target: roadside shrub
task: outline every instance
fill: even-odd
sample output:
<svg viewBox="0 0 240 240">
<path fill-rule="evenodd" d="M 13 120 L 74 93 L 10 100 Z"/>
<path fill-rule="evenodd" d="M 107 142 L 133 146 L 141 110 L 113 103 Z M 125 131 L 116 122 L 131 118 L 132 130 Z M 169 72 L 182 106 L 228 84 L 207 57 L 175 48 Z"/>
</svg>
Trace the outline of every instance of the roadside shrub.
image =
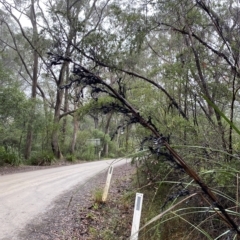
<svg viewBox="0 0 240 240">
<path fill-rule="evenodd" d="M 35 153 L 31 156 L 30 161 L 31 164 L 34 165 L 42 166 L 51 165 L 55 160 L 54 154 L 52 152 L 44 151 L 40 153 Z"/>
<path fill-rule="evenodd" d="M 73 163 L 76 162 L 77 159 L 75 155 L 71 154 L 67 154 L 65 158 L 66 158 L 66 160 Z"/>
<path fill-rule="evenodd" d="M 109 153 L 108 156 L 110 158 L 116 158 L 117 156 L 113 153 Z"/>
<path fill-rule="evenodd" d="M 92 145 L 88 145 L 84 147 L 81 151 L 80 153 L 79 151 L 78 158 L 79 158 L 83 160 L 97 160 L 98 158 L 97 154 L 95 154 L 95 147 Z"/>
<path fill-rule="evenodd" d="M 95 204 L 101 204 L 102 203 L 103 189 L 99 188 L 98 188 L 94 190 L 93 193 L 93 199 Z"/>
<path fill-rule="evenodd" d="M 23 159 L 22 158 L 17 149 L 9 146 L 5 147 L 0 146 L 0 165 L 9 164 L 13 166 L 19 166 L 22 162 Z"/>
</svg>

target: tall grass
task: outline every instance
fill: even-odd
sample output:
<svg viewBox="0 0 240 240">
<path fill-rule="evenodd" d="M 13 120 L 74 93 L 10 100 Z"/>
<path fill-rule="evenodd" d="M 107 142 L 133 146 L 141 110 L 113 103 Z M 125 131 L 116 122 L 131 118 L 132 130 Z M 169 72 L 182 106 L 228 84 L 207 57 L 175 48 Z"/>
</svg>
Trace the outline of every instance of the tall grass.
<svg viewBox="0 0 240 240">
<path fill-rule="evenodd" d="M 193 239 L 209 239 L 213 240 L 218 239 L 233 239 L 237 237 L 236 232 L 232 231 L 226 222 L 224 217 L 217 207 L 208 198 L 202 191 L 199 185 L 194 182 L 190 177 L 186 175 L 179 169 L 174 168 L 163 159 L 154 157 L 147 153 L 145 157 L 135 158 L 140 163 L 138 180 L 137 181 L 141 191 L 145 193 L 143 211 L 142 225 L 139 235 L 139 239 L 147 239 L 152 240 L 156 239 L 165 240 L 184 239 L 188 240 Z M 191 151 L 194 151 L 194 156 L 198 151 L 202 162 L 194 167 L 203 181 L 207 183 L 225 209 L 229 216 L 237 223 L 239 218 L 238 207 L 239 207 L 236 183 L 240 168 L 239 158 L 234 155 L 231 162 L 224 162 L 225 157 L 228 153 L 215 149 L 211 149 L 212 153 L 217 152 L 217 155 L 221 157 L 222 161 L 212 160 L 209 165 L 209 159 L 202 157 L 201 154 L 203 147 L 195 146 L 185 146 L 189 153 L 188 160 L 193 163 Z M 186 195 L 180 195 L 184 191 L 189 191 Z M 184 146 L 174 146 L 181 149 Z"/>
</svg>

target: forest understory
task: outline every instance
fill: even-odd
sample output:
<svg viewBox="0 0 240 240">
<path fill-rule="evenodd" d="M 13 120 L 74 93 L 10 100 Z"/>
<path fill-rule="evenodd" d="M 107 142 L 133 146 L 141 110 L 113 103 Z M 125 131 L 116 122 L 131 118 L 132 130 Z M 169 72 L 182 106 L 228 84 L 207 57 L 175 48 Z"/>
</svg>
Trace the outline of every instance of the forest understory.
<svg viewBox="0 0 240 240">
<path fill-rule="evenodd" d="M 139 160 L 140 169 L 137 173 L 133 192 L 139 189 L 148 194 L 144 199 L 149 206 L 148 210 L 143 208 L 143 224 L 152 219 L 159 219 L 142 231 L 141 237 L 148 239 L 220 240 L 237 239 L 240 234 L 239 188 L 240 164 L 240 12 L 240 2 L 235 0 L 172 0 L 152 1 L 85 0 L 81 1 L 67 0 L 28 0 L 24 1 L 0 0 L 0 136 L 0 166 L 11 165 L 20 167 L 14 168 L 4 168 L 0 174 L 17 170 L 40 169 L 40 165 L 50 165 L 62 158 L 74 163 L 77 159 L 90 161 L 95 159 L 108 158 L 132 157 Z M 101 238 L 103 234 L 110 239 L 119 229 L 110 227 L 105 231 L 95 230 L 102 220 L 101 216 L 108 213 L 108 205 L 94 204 L 87 200 L 90 215 L 82 217 L 86 223 L 83 227 L 79 222 L 79 209 L 75 208 L 71 226 L 60 227 L 60 220 L 54 224 L 59 227 L 56 234 L 46 224 L 43 236 L 38 230 L 38 237 L 60 238 L 80 238 L 78 228 L 87 229 L 85 237 L 95 236 Z M 121 210 L 109 201 L 110 206 L 118 212 L 125 216 Z M 37 165 L 37 167 L 22 167 L 21 164 Z M 95 189 L 95 196 L 101 194 Z M 124 224 L 123 233 L 128 228 Z M 62 214 L 67 216 L 67 210 Z M 86 227 L 91 224 L 94 228 Z M 98 217 L 97 209 L 101 213 Z"/>
</svg>

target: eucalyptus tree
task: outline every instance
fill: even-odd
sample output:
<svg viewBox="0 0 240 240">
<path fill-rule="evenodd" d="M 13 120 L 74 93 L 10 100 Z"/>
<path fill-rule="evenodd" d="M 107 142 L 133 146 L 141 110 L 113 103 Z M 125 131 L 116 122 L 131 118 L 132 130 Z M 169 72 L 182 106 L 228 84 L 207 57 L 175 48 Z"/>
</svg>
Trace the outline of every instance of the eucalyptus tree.
<svg viewBox="0 0 240 240">
<path fill-rule="evenodd" d="M 130 75 L 147 81 L 162 91 L 167 97 L 165 104 L 170 106 L 164 110 L 169 110 L 173 105 L 183 118 L 192 120 L 194 125 L 198 125 L 198 131 L 202 137 L 202 143 L 206 142 L 217 148 L 222 148 L 232 154 L 232 129 L 230 125 L 229 134 L 226 133 L 226 127 L 222 120 L 221 113 L 213 107 L 211 103 L 218 105 L 222 112 L 226 111 L 232 122 L 234 117 L 234 106 L 236 106 L 238 87 L 236 87 L 236 79 L 238 75 L 237 61 L 238 38 L 237 34 L 238 23 L 237 19 L 238 5 L 233 0 L 228 8 L 228 2 L 188 1 L 150 1 L 140 4 L 132 2 L 125 5 L 116 2 L 109 6 L 109 17 L 105 29 L 106 34 L 102 33 L 101 37 L 94 44 L 98 47 L 98 51 L 89 54 L 85 51 L 85 56 L 94 61 L 100 66 L 124 72 Z M 206 132 L 205 123 L 209 125 L 209 129 L 213 128 L 215 143 L 213 143 L 212 138 L 203 137 L 202 130 Z M 112 42 L 112 46 L 105 50 L 104 45 L 107 39 Z M 230 101 L 231 103 L 230 114 L 228 110 Z M 199 119 L 205 120 L 199 125 Z M 117 60 L 113 56 L 118 56 Z"/>
<path fill-rule="evenodd" d="M 173 63 L 171 53 L 163 50 L 169 41 L 169 37 L 154 30 L 153 19 L 148 20 L 142 4 L 133 3 L 127 2 L 126 5 L 115 1 L 108 5 L 104 22 L 101 26 L 102 31 L 88 35 L 87 39 L 84 43 L 84 48 L 80 48 L 76 47 L 82 57 L 88 59 L 96 64 L 96 69 L 98 68 L 99 73 L 103 73 L 110 69 L 109 78 L 111 78 L 111 72 L 118 73 L 117 76 L 114 76 L 116 84 L 118 79 L 125 79 L 119 83 L 121 92 L 125 87 L 129 92 L 128 97 L 132 96 L 132 100 L 136 99 L 132 93 L 136 94 L 137 91 L 131 91 L 131 87 L 135 88 L 139 87 L 139 91 L 146 96 L 145 101 L 142 105 L 148 111 L 150 102 L 147 100 L 154 96 L 157 98 L 158 93 L 162 96 L 160 103 L 154 100 L 150 104 L 157 108 L 160 106 L 166 113 L 172 106 L 176 115 L 178 114 L 188 121 L 187 107 L 182 104 L 181 98 L 176 95 L 177 88 L 173 89 L 172 81 L 165 84 L 163 80 L 164 70 L 164 64 L 169 63 L 169 65 Z M 141 85 L 145 86 L 145 90 L 149 89 L 149 91 L 141 91 Z M 153 48 L 158 45 L 159 55 Z M 162 117 L 156 117 L 155 120 L 161 122 Z M 156 92 L 152 87 L 157 88 Z M 154 38 L 154 35 L 160 39 Z M 146 81 L 151 84 L 145 84 Z M 184 98 L 186 103 L 187 97 Z M 180 99 L 179 103 L 176 99 Z M 170 90 L 167 90 L 169 85 Z M 151 44 L 155 42 L 154 46 Z M 142 80 L 143 84 L 139 81 Z"/>
<path fill-rule="evenodd" d="M 65 63 L 60 67 L 58 72 L 53 72 L 46 58 L 46 52 L 62 54 L 66 57 L 73 55 L 76 48 L 71 46 L 80 46 L 83 40 L 91 33 L 96 31 L 101 22 L 103 17 L 103 13 L 108 1 L 60 1 L 47 1 L 43 2 L 37 1 L 27 1 L 11 2 L 2 0 L 1 3 L 4 11 L 8 13 L 15 22 L 16 32 L 7 22 L 3 20 L 12 38 L 12 44 L 6 41 L 4 44 L 16 51 L 20 60 L 21 64 L 26 74 L 22 74 L 23 71 L 19 71 L 22 77 L 28 81 L 32 88 L 32 99 L 36 98 L 37 93 L 43 98 L 44 102 L 49 104 L 53 109 L 53 126 L 51 136 L 51 143 L 52 149 L 56 157 L 60 159 L 62 155 L 59 144 L 59 134 L 60 120 L 65 118 L 69 114 L 73 114 L 76 110 L 76 104 L 69 107 L 68 99 L 69 95 L 67 90 L 60 90 L 59 88 L 70 76 L 69 67 L 69 63 Z M 25 158 L 29 157 L 31 149 L 32 133 L 31 124 L 29 127 L 25 154 Z M 21 50 L 15 33 L 25 41 L 25 51 Z M 32 51 L 32 60 L 33 64 L 29 64 L 26 59 L 24 52 Z M 24 20 L 28 19 L 28 28 L 23 25 L 22 15 Z M 48 69 L 48 73 L 44 75 L 42 69 Z M 64 135 L 65 124 L 63 124 L 63 137 Z M 49 89 L 45 86 L 52 86 Z M 43 83 L 48 81 L 47 85 Z"/>
<path fill-rule="evenodd" d="M 169 36 L 171 41 L 178 36 L 181 43 L 181 48 L 175 50 L 175 56 L 187 74 L 186 79 L 188 82 L 188 88 L 192 93 L 197 103 L 197 108 L 203 112 L 211 125 L 216 126 L 215 130 L 221 137 L 221 145 L 224 150 L 232 153 L 232 128 L 230 125 L 229 134 L 226 133 L 226 127 L 222 120 L 221 113 L 213 107 L 211 103 L 218 105 L 219 109 L 229 115 L 229 120 L 233 123 L 236 104 L 238 100 L 237 94 L 239 90 L 237 83 L 237 78 L 239 77 L 238 68 L 239 60 L 238 55 L 239 37 L 237 33 L 239 27 L 238 20 L 238 14 L 239 4 L 235 2 L 217 1 L 212 2 L 208 1 L 163 1 L 159 2 L 149 2 L 149 8 L 150 6 L 154 9 L 154 13 L 151 18 L 156 30 L 164 29 L 165 33 Z M 198 111 L 199 115 L 202 112 Z"/>
<path fill-rule="evenodd" d="M 209 141 L 206 133 L 202 133 L 202 142 L 206 139 L 217 148 L 227 150 L 231 153 L 231 141 L 227 142 L 225 128 L 221 112 L 214 105 L 221 105 L 222 111 L 226 111 L 229 100 L 233 103 L 237 100 L 231 97 L 230 92 L 237 93 L 238 89 L 234 87 L 238 76 L 238 67 L 234 60 L 238 50 L 232 51 L 222 39 L 221 33 L 216 32 L 216 25 L 211 23 L 215 19 L 219 23 L 212 8 L 221 6 L 207 5 L 202 1 L 195 2 L 191 1 L 163 1 L 159 2 L 151 1 L 147 3 L 152 12 L 146 22 L 141 10 L 134 8 L 134 11 L 123 11 L 124 6 L 116 3 L 110 6 L 108 10 L 109 16 L 106 20 L 108 24 L 101 26 L 104 31 L 90 34 L 84 48 L 73 46 L 78 50 L 79 57 L 75 56 L 68 58 L 62 56 L 57 59 L 58 63 L 65 62 L 74 62 L 73 74 L 76 76 L 62 88 L 69 88 L 77 84 L 92 88 L 92 95 L 101 93 L 106 94 L 112 98 L 113 102 L 107 102 L 99 108 L 108 113 L 112 110 L 117 110 L 128 118 L 127 124 L 138 123 L 150 130 L 153 136 L 147 137 L 145 141 L 152 140 L 157 145 L 157 149 L 152 146 L 148 147 L 152 153 L 166 157 L 193 178 L 207 196 L 209 201 L 221 211 L 223 217 L 239 236 L 239 230 L 237 226 L 216 197 L 197 175 L 169 145 L 166 138 L 161 135 L 163 125 L 158 125 L 157 121 L 148 116 L 148 111 L 152 114 L 160 101 L 165 111 L 169 109 L 163 106 L 168 103 L 178 110 L 169 116 L 171 117 L 178 114 L 183 117 L 184 121 L 191 121 L 202 130 L 206 121 L 214 126 L 216 140 L 216 144 Z M 123 91 L 124 85 L 119 79 L 119 75 L 129 75 L 126 82 L 132 93 L 132 97 Z M 142 99 L 148 90 L 152 93 L 151 104 L 144 108 Z M 119 83 L 115 85 L 110 85 L 109 75 L 118 79 Z M 133 77 L 144 80 L 143 84 L 137 84 Z M 148 56 L 156 56 L 154 61 L 145 61 Z M 136 85 L 140 85 L 140 92 L 132 90 Z M 167 97 L 165 98 L 154 90 L 160 90 Z M 83 57 L 91 61 L 92 65 L 86 61 L 82 61 Z M 105 74 L 104 69 L 109 69 L 111 74 Z M 237 25 L 236 21 L 229 21 L 233 26 Z M 227 50 L 232 54 L 228 56 L 223 52 Z M 158 44 L 168 49 L 157 48 Z M 57 60 L 53 53 L 52 62 Z M 95 68 L 87 69 L 96 63 Z M 178 80 L 177 85 L 171 79 Z M 197 133 L 194 128 L 192 136 Z M 199 121 L 205 116 L 204 122 Z M 163 149 L 168 150 L 170 154 L 166 153 Z M 164 32 L 164 34 L 154 34 L 159 32 Z M 234 76 L 231 82 L 231 72 Z M 156 67 L 158 60 L 160 67 Z M 116 29 L 118 34 L 111 29 Z M 152 71 L 155 64 L 156 70 Z M 180 127 L 178 122 L 175 127 Z M 143 86 L 149 84 L 149 88 Z M 167 130 L 172 129 L 170 125 Z M 151 105 L 155 106 L 151 110 Z M 166 125 L 170 124 L 166 120 Z M 155 43 L 150 41 L 154 39 Z M 234 37 L 231 48 L 235 39 Z M 139 61 L 142 57 L 143 61 Z"/>
<path fill-rule="evenodd" d="M 57 2 L 48 1 L 48 7 L 51 12 L 50 19 L 44 18 L 45 28 L 52 40 L 53 44 L 49 51 L 50 52 L 49 57 L 52 58 L 54 52 L 60 55 L 64 55 L 65 58 L 69 58 L 70 56 L 75 55 L 76 47 L 82 46 L 83 40 L 91 33 L 97 31 L 98 28 L 102 21 L 103 16 L 103 12 L 108 2 L 109 1 L 95 1 L 92 2 L 86 1 L 77 2 L 79 1 L 55 1 Z M 57 89 L 58 87 L 54 109 L 54 123 L 55 127 L 52 133 L 52 148 L 56 157 L 61 158 L 61 152 L 59 144 L 59 123 L 61 118 L 69 113 L 73 113 L 76 110 L 68 110 L 67 103 L 67 96 L 68 98 L 67 90 L 61 90 L 58 88 L 65 83 L 69 79 L 70 75 L 68 68 L 70 63 L 65 61 L 63 65 L 61 65 L 57 75 L 51 71 Z M 61 115 L 62 107 L 64 97 L 65 97 L 65 106 Z"/>
<path fill-rule="evenodd" d="M 17 2 L 1 1 L 2 8 L 9 16 L 14 24 L 14 28 L 10 25 L 6 18 L 2 18 L 2 21 L 8 30 L 8 35 L 12 36 L 11 42 L 8 42 L 3 39 L 2 38 L 2 42 L 9 48 L 13 49 L 18 57 L 19 61 L 20 68 L 18 71 L 18 75 L 28 83 L 31 87 L 32 111 L 31 119 L 29 120 L 27 128 L 26 143 L 24 155 L 27 160 L 30 157 L 33 140 L 33 135 L 34 131 L 33 127 L 35 108 L 35 104 L 37 96 L 37 87 L 39 90 L 40 94 L 44 96 L 44 94 L 38 83 L 39 74 L 40 70 L 39 65 L 39 54 L 41 51 L 41 45 L 43 42 L 39 33 L 37 22 L 36 1 L 32 1 L 24 2 L 21 1 Z M 24 16 L 24 20 L 28 22 L 28 27 L 25 27 L 23 22 L 20 17 L 22 15 Z"/>
<path fill-rule="evenodd" d="M 75 63 L 73 71 L 75 78 L 61 88 L 70 88 L 79 84 L 90 87 L 93 96 L 97 93 L 101 93 L 107 96 L 110 100 L 99 106 L 101 110 L 108 112 L 112 110 L 118 111 L 123 114 L 127 117 L 127 125 L 137 123 L 148 130 L 152 134 L 150 137 L 146 137 L 144 141 L 149 141 L 151 145 L 149 148 L 152 154 L 156 154 L 158 157 L 162 156 L 166 158 L 166 160 L 171 162 L 175 167 L 180 169 L 188 174 L 195 182 L 200 188 L 203 192 L 208 198 L 211 203 L 216 207 L 219 212 L 221 212 L 221 216 L 226 224 L 227 228 L 230 226 L 235 231 L 236 235 L 240 235 L 240 232 L 236 223 L 230 215 L 226 210 L 219 199 L 215 195 L 212 191 L 203 181 L 198 175 L 179 155 L 169 144 L 166 137 L 165 137 L 160 133 L 160 129 L 158 129 L 151 119 L 146 119 L 136 106 L 131 103 L 126 97 L 121 90 L 121 85 L 115 86 L 110 85 L 107 78 L 102 78 L 98 76 L 93 72 L 83 66 L 77 61 L 76 62 L 72 59 L 57 55 L 51 60 L 56 63 L 56 57 L 58 58 L 57 63 L 63 64 L 63 62 L 68 62 L 70 61 Z"/>
</svg>

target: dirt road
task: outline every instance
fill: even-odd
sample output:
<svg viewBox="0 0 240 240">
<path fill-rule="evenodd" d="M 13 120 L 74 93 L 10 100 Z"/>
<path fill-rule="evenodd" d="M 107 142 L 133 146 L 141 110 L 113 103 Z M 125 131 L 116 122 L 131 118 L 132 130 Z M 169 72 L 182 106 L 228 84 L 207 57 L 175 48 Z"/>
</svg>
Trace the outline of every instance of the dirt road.
<svg viewBox="0 0 240 240">
<path fill-rule="evenodd" d="M 105 161 L 100 161 L 67 166 L 35 171 L 29 172 L 19 173 L 0 176 L 0 240 L 13 240 L 18 233 L 40 213 L 47 211 L 48 207 L 55 198 L 76 185 L 80 183 L 84 183 L 98 173 L 106 169 L 114 160 L 103 160 Z M 126 163 L 125 159 L 120 161 L 115 161 L 114 166 L 120 165 Z"/>
</svg>

